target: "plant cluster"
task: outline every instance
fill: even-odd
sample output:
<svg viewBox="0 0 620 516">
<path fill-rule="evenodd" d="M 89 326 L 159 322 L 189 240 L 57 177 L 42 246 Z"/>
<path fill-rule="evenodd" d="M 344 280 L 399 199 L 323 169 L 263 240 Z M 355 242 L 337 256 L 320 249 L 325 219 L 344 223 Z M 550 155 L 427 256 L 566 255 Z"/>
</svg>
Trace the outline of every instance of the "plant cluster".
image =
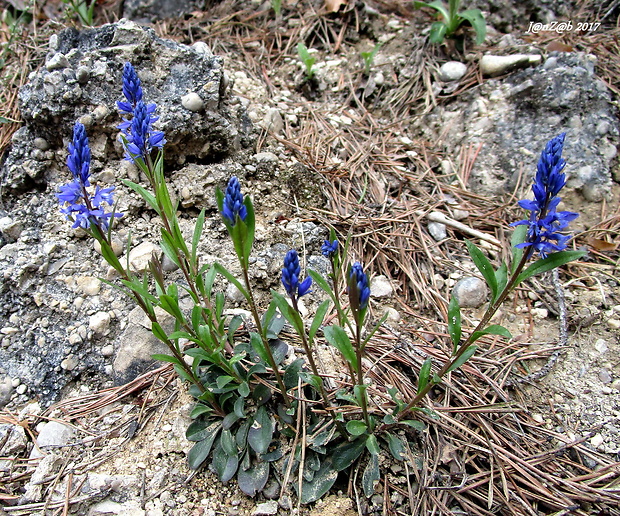
<svg viewBox="0 0 620 516">
<path fill-rule="evenodd" d="M 216 191 L 218 211 L 230 237 L 242 274 L 241 280 L 219 263 L 201 264 L 198 250 L 206 215 L 204 209 L 197 218 L 188 244 L 182 232 L 163 171 L 164 133 L 155 129 L 157 105 L 144 103 L 140 78 L 128 62 L 122 73 L 124 100 L 117 103 L 123 119 L 119 126 L 125 156 L 145 174 L 149 188 L 127 180 L 123 183 L 139 194 L 161 220 L 161 249 L 179 269 L 182 280 L 173 283 L 164 273 L 158 255 L 151 258 L 149 271 L 139 276 L 113 254 L 111 242 L 115 222 L 123 215 L 114 211 L 113 188 L 101 188 L 90 184 L 90 151 L 84 126 L 76 123 L 67 163 L 74 179 L 57 192 L 63 214 L 77 227 L 85 228 L 100 244 L 103 256 L 118 274 L 118 282 L 107 282 L 134 300 L 148 316 L 153 334 L 168 346 L 169 353 L 153 357 L 172 364 L 179 376 L 190 384 L 189 391 L 196 400 L 186 438 L 195 443 L 187 456 L 192 469 L 209 462 L 223 483 L 235 477 L 242 491 L 252 496 L 262 490 L 270 476 L 275 476 L 285 490 L 290 481 L 302 504 L 317 500 L 331 488 L 340 473 L 367 456 L 361 479 L 364 494 L 371 497 L 381 479 L 380 453 L 388 453 L 397 461 L 407 460 L 407 444 L 398 431 L 403 428 L 423 429 L 419 413 L 433 414 L 422 405 L 426 394 L 449 373 L 458 369 L 477 352 L 474 343 L 485 333 L 511 337 L 507 329 L 488 322 L 511 291 L 528 278 L 583 256 L 583 252 L 565 251 L 568 239 L 562 232 L 577 214 L 557 211 L 558 193 L 565 183 L 561 153 L 565 135 L 553 139 L 543 151 L 533 189 L 536 200 L 519 203 L 532 212 L 528 219 L 515 223 L 512 260 L 495 270 L 481 250 L 467 241 L 468 251 L 491 291 L 490 305 L 478 326 L 467 336 L 463 335 L 460 310 L 455 298 L 450 302 L 448 328 L 453 351 L 443 364 L 426 359 L 417 377 L 417 395 L 404 400 L 394 387 L 388 390 L 386 399 L 373 395 L 367 379 L 368 369 L 364 362 L 366 346 L 384 320 L 371 324 L 368 313 L 371 292 L 369 279 L 361 262 L 348 262 L 349 239 L 340 243 L 332 229 L 321 250 L 332 267 L 327 277 L 310 269 L 304 276 L 297 251 L 292 248 L 284 258 L 281 279 L 284 294 L 271 290 L 271 301 L 264 312 L 258 304 L 249 277 L 255 229 L 255 214 L 251 197 L 244 195 L 238 178 L 231 177 L 225 189 Z M 348 377 L 334 386 L 316 366 L 316 347 L 321 335 L 338 351 Z M 239 289 L 251 311 L 251 321 L 225 316 L 225 296 L 214 287 L 219 276 Z M 310 321 L 303 321 L 298 301 L 316 286 L 327 295 Z M 305 357 L 286 361 L 288 346 L 280 336 L 286 320 L 299 336 Z M 174 317 L 175 328 L 167 333 L 159 322 L 156 307 Z M 183 310 L 178 300 L 184 290 L 194 303 L 191 311 Z M 324 325 L 328 313 L 335 312 L 336 323 Z M 541 256 L 528 265 L 537 252 Z"/>
<path fill-rule="evenodd" d="M 481 45 L 486 37 L 486 23 L 482 12 L 478 9 L 469 9 L 459 12 L 460 0 L 448 0 L 448 7 L 440 0 L 435 0 L 431 2 L 414 1 L 414 8 L 430 8 L 436 10 L 439 15 L 441 15 L 441 20 L 435 21 L 431 26 L 429 38 L 430 42 L 436 44 L 441 44 L 446 37 L 453 37 L 462 24 L 467 22 L 471 24 L 476 34 L 476 44 Z"/>
<path fill-rule="evenodd" d="M 89 4 L 87 0 L 62 0 L 67 6 L 67 12 L 77 16 L 82 24 L 89 27 L 93 26 L 94 18 L 94 11 L 97 0 L 90 0 Z"/>
</svg>

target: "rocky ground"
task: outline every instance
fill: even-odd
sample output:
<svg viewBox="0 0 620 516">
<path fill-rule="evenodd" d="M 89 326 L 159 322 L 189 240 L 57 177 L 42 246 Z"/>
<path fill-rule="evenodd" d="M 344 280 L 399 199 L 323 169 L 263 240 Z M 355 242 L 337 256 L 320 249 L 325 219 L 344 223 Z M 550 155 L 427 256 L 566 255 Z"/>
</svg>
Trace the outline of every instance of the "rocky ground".
<svg viewBox="0 0 620 516">
<path fill-rule="evenodd" d="M 116 186 L 122 218 L 115 234 L 117 249 L 140 272 L 158 246 L 157 218 L 120 180 L 144 180 L 123 157 L 116 137 L 123 62 L 130 60 L 138 70 L 149 101 L 156 102 L 166 136 L 166 168 L 187 235 L 200 209 L 207 208 L 206 236 L 198 248 L 203 264 L 218 260 L 237 273 L 232 248 L 215 208 L 214 189 L 236 174 L 254 199 L 258 220 L 252 279 L 260 293 L 278 287 L 282 257 L 291 246 L 303 250 L 307 266 L 323 272 L 329 266 L 319 252 L 329 222 L 343 235 L 353 231 L 354 251 L 374 273 L 372 316 L 390 311 L 389 327 L 407 341 L 440 348 L 445 335 L 445 302 L 456 283 L 476 273 L 464 250 L 463 238 L 474 238 L 495 260 L 505 256 L 508 222 L 524 216 L 513 206 L 527 191 L 539 153 L 548 139 L 566 130 L 565 156 L 569 180 L 564 209 L 580 212 L 573 246 L 589 250 L 588 258 L 565 269 L 556 282 L 550 277 L 530 282 L 497 316 L 516 336 L 509 344 L 490 342 L 483 358 L 496 361 L 500 379 L 515 386 L 510 392 L 542 430 L 553 433 L 549 446 L 577 440 L 612 461 L 620 459 L 620 306 L 617 245 L 620 222 L 617 153 L 619 128 L 613 43 L 617 11 L 603 4 L 471 2 L 486 12 L 488 39 L 479 47 L 465 34 L 465 47 L 427 45 L 430 16 L 403 4 L 301 1 L 284 4 L 284 18 L 276 19 L 266 3 L 228 2 L 205 9 L 201 2 L 187 2 L 185 13 L 164 21 L 165 9 L 155 2 L 106 3 L 97 16 L 102 27 L 80 31 L 58 21 L 42 26 L 47 40 L 19 94 L 20 124 L 4 154 L 2 173 L 0 328 L 0 473 L 6 488 L 0 489 L 0 500 L 8 514 L 171 514 L 412 514 L 413 506 L 406 489 L 408 478 L 396 465 L 385 465 L 399 489 L 363 500 L 343 477 L 330 496 L 311 507 L 298 507 L 295 497 L 271 481 L 257 499 L 246 498 L 232 483 L 223 487 L 209 471 L 190 472 L 185 456 L 191 445 L 185 438 L 192 399 L 166 368 L 153 373 L 150 355 L 161 351 L 140 311 L 103 281 L 116 279 L 90 240 L 59 214 L 54 192 L 70 178 L 64 163 L 72 125 L 79 118 L 89 131 L 97 184 Z M 603 23 L 590 32 L 528 34 L 529 21 L 551 22 L 556 19 Z M 479 321 L 484 290 L 477 286 L 463 300 L 467 325 Z M 314 82 L 307 82 L 294 47 L 302 39 L 316 58 Z M 238 292 L 222 283 L 231 310 L 245 310 Z M 382 44 L 368 73 L 364 73 L 360 53 Z M 321 298 L 314 292 L 303 308 L 311 315 Z M 153 27 L 151 31 L 129 20 L 103 25 L 123 15 Z M 60 7 L 50 2 L 44 16 L 56 16 Z M 558 290 L 565 296 L 566 318 L 562 316 Z M 165 263 L 171 278 L 179 272 Z"/>
</svg>

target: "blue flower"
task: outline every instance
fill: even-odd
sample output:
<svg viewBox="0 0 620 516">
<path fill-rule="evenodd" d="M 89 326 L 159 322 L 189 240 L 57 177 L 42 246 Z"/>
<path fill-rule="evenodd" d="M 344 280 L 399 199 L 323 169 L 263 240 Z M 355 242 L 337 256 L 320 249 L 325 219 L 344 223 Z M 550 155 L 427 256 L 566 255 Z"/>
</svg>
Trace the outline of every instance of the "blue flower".
<svg viewBox="0 0 620 516">
<path fill-rule="evenodd" d="M 143 102 L 143 92 L 140 80 L 132 65 L 128 62 L 124 64 L 123 75 L 123 94 L 127 100 L 117 102 L 117 106 L 121 114 L 129 115 L 129 119 L 125 117 L 118 127 L 123 135 L 121 140 L 125 148 L 125 158 L 133 163 L 137 159 L 143 159 L 150 154 L 153 148 L 162 148 L 166 142 L 163 131 L 155 131 L 152 126 L 159 118 L 154 115 L 156 108 L 156 103 L 147 104 Z"/>
<path fill-rule="evenodd" d="M 72 143 L 68 146 L 69 155 L 67 159 L 67 166 L 72 173 L 74 178 L 79 180 L 85 186 L 89 186 L 91 152 L 90 152 L 88 139 L 84 125 L 78 122 L 74 126 Z"/>
<path fill-rule="evenodd" d="M 561 157 L 566 133 L 562 133 L 548 142 L 537 165 L 537 170 L 533 186 L 534 200 L 520 200 L 518 205 L 531 212 L 529 219 L 514 222 L 510 226 L 527 225 L 528 229 L 526 241 L 515 246 L 521 248 L 530 247 L 544 259 L 550 253 L 565 250 L 568 237 L 560 232 L 566 229 L 571 221 L 578 217 L 577 213 L 566 211 L 557 212 L 556 209 L 562 199 L 557 195 L 566 183 L 566 176 L 562 171 L 567 163 Z"/>
<path fill-rule="evenodd" d="M 351 307 L 354 312 L 359 312 L 364 310 L 367 308 L 371 291 L 370 290 L 368 277 L 363 271 L 363 267 L 359 262 L 355 262 L 351 267 L 349 272 L 348 289 L 349 299 Z"/>
<path fill-rule="evenodd" d="M 84 126 L 77 122 L 74 127 L 72 143 L 68 147 L 69 153 L 67 164 L 74 178 L 70 183 L 61 186 L 56 196 L 62 206 L 61 211 L 72 222 L 74 228 L 81 227 L 87 230 L 93 224 L 97 225 L 102 230 L 107 230 L 110 218 L 114 217 L 121 218 L 123 213 L 106 213 L 102 203 L 113 204 L 113 187 L 105 188 L 96 187 L 95 193 L 91 196 L 86 188 L 90 186 L 90 163 L 91 155 Z"/>
<path fill-rule="evenodd" d="M 337 239 L 332 242 L 328 241 L 330 240 L 325 240 L 324 244 L 322 246 L 321 251 L 324 257 L 330 258 L 335 255 L 338 251 L 338 249 L 339 245 Z"/>
<path fill-rule="evenodd" d="M 244 203 L 244 198 L 241 192 L 239 181 L 236 176 L 232 176 L 229 180 L 226 190 L 221 213 L 225 223 L 230 226 L 235 226 L 238 216 L 240 220 L 245 222 L 247 215 L 247 209 Z"/>
<path fill-rule="evenodd" d="M 301 272 L 297 251 L 295 249 L 288 251 L 284 259 L 284 267 L 282 270 L 282 275 L 281 280 L 284 287 L 289 296 L 294 300 L 308 293 L 312 284 L 312 277 L 306 277 L 300 284 L 299 279 Z"/>
</svg>

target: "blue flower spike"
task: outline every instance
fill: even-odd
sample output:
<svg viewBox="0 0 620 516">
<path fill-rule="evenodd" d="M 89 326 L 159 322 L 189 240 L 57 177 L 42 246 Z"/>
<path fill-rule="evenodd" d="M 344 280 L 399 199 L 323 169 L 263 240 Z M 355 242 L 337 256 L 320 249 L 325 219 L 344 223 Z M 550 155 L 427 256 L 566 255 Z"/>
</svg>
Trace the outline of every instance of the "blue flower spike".
<svg viewBox="0 0 620 516">
<path fill-rule="evenodd" d="M 284 259 L 284 267 L 282 270 L 282 275 L 281 280 L 286 292 L 294 302 L 299 298 L 308 293 L 312 284 L 312 278 L 308 276 L 300 283 L 299 279 L 301 272 L 297 251 L 295 249 L 288 251 Z"/>
<path fill-rule="evenodd" d="M 236 176 L 232 176 L 229 180 L 226 190 L 223 202 L 221 214 L 225 223 L 229 226 L 234 227 L 237 222 L 237 216 L 241 221 L 245 221 L 247 217 L 247 209 L 244 203 L 244 197 L 241 192 L 240 183 Z"/>
<path fill-rule="evenodd" d="M 358 324 L 362 323 L 363 316 L 368 306 L 371 291 L 370 290 L 369 281 L 367 276 L 364 272 L 362 266 L 359 262 L 355 262 L 351 267 L 349 272 L 348 287 L 349 302 L 352 310 L 358 317 Z"/>
<path fill-rule="evenodd" d="M 561 157 L 566 133 L 562 133 L 548 142 L 538 163 L 535 179 L 532 189 L 534 196 L 533 200 L 520 200 L 518 205 L 531 212 L 529 219 L 519 221 L 511 224 L 511 226 L 524 225 L 528 226 L 526 241 L 515 246 L 519 248 L 531 247 L 534 252 L 538 252 L 541 258 L 545 258 L 551 253 L 566 250 L 566 243 L 570 236 L 560 233 L 567 228 L 570 222 L 578 217 L 577 213 L 566 211 L 557 212 L 556 209 L 562 199 L 557 195 L 566 183 L 566 176 L 562 171 L 567 163 Z"/>
<path fill-rule="evenodd" d="M 87 230 L 94 224 L 102 231 L 108 230 L 109 222 L 112 217 L 120 218 L 124 214 L 110 212 L 106 213 L 103 204 L 113 206 L 113 193 L 114 187 L 104 188 L 96 187 L 95 193 L 91 195 L 86 188 L 90 186 L 90 168 L 91 154 L 88 139 L 84 125 L 78 122 L 74 126 L 72 142 L 68 146 L 69 155 L 67 159 L 67 165 L 73 176 L 73 181 L 65 185 L 62 185 L 56 195 L 62 207 L 61 212 L 66 215 L 67 219 L 73 222 L 73 228 L 80 227 Z"/>
<path fill-rule="evenodd" d="M 329 240 L 325 240 L 324 244 L 323 244 L 321 249 L 322 255 L 328 258 L 332 257 L 338 253 L 339 243 L 338 245 L 338 240 L 333 240 L 333 243 Z"/>
<path fill-rule="evenodd" d="M 162 149 L 166 141 L 163 132 L 154 130 L 152 126 L 159 118 L 155 116 L 156 104 L 147 104 L 143 102 L 143 92 L 139 77 L 130 63 L 125 63 L 123 71 L 123 91 L 126 101 L 117 101 L 117 107 L 122 114 L 128 115 L 118 127 L 122 133 L 121 140 L 125 149 L 125 158 L 130 161 L 145 160 L 150 154 L 154 148 Z"/>
</svg>

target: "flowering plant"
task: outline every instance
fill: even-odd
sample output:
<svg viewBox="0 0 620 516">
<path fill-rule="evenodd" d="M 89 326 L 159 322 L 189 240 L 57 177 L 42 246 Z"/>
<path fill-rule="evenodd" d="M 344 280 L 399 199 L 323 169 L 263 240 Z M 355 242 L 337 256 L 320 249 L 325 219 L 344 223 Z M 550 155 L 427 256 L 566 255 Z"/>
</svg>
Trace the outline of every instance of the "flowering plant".
<svg viewBox="0 0 620 516">
<path fill-rule="evenodd" d="M 122 263 L 112 250 L 111 237 L 115 220 L 123 216 L 113 209 L 113 189 L 90 184 L 90 150 L 84 125 L 75 124 L 67 165 L 74 179 L 57 192 L 62 211 L 75 227 L 84 229 L 100 242 L 103 256 L 119 275 L 119 282 L 107 282 L 133 298 L 150 319 L 153 334 L 168 346 L 169 354 L 154 355 L 155 359 L 171 363 L 180 377 L 190 383 L 189 391 L 196 399 L 186 436 L 195 443 L 188 455 L 190 468 L 198 468 L 210 459 L 212 467 L 223 482 L 236 478 L 242 491 L 252 496 L 263 489 L 271 474 L 287 471 L 280 481 L 297 471 L 300 481 L 292 483 L 302 504 L 317 500 L 332 487 L 340 471 L 347 470 L 367 450 L 370 455 L 361 478 L 364 494 L 371 497 L 381 476 L 379 456 L 382 446 L 398 461 L 404 460 L 405 445 L 393 429 L 403 424 L 422 429 L 422 422 L 412 419 L 425 396 L 448 373 L 461 367 L 476 351 L 475 341 L 486 333 L 510 337 L 507 329 L 488 322 L 509 294 L 524 280 L 583 256 L 581 251 L 565 251 L 569 238 L 564 231 L 577 214 L 558 210 L 559 192 L 565 184 L 563 151 L 564 133 L 550 141 L 541 156 L 533 189 L 535 199 L 519 201 L 520 206 L 530 211 L 530 218 L 514 223 L 512 263 L 495 268 L 475 244 L 466 242 L 470 255 L 491 290 L 490 304 L 476 329 L 463 339 L 460 309 L 454 296 L 449 304 L 448 325 L 452 354 L 442 365 L 426 359 L 418 374 L 416 396 L 403 400 L 394 388 L 387 390 L 392 399 L 390 412 L 369 394 L 364 361 L 367 344 L 386 318 L 370 325 L 371 283 L 361 262 L 348 263 L 349 239 L 341 246 L 333 229 L 320 250 L 332 267 L 327 278 L 310 269 L 304 276 L 298 252 L 293 248 L 285 255 L 280 279 L 285 295 L 273 289 L 269 306 L 262 314 L 248 277 L 255 234 L 255 214 L 251 198 L 243 194 L 239 178 L 231 177 L 224 191 L 215 191 L 219 213 L 232 241 L 243 276 L 240 280 L 219 263 L 201 265 L 198 250 L 206 215 L 204 210 L 198 215 L 189 245 L 182 233 L 163 172 L 164 133 L 155 129 L 157 105 L 144 103 L 140 79 L 129 62 L 123 68 L 123 100 L 117 103 L 123 119 L 119 126 L 125 156 L 143 172 L 151 189 L 130 181 L 123 182 L 140 195 L 161 220 L 161 246 L 164 253 L 179 269 L 183 279 L 178 285 L 167 278 L 157 255 L 150 258 L 149 273 L 140 276 Z M 316 359 L 316 343 L 321 333 L 339 353 L 349 377 L 334 388 L 319 369 Z M 219 275 L 239 289 L 250 309 L 252 321 L 226 316 L 224 295 L 213 288 Z M 307 327 L 300 310 L 300 299 L 310 293 L 314 285 L 327 294 Z M 287 344 L 279 337 L 286 320 L 300 338 L 305 357 L 286 362 Z M 166 332 L 158 319 L 157 307 L 175 318 L 174 331 Z M 191 310 L 183 310 L 179 302 L 179 287 L 188 293 L 193 303 Z M 307 448 L 295 447 L 301 420 L 306 421 L 305 435 Z M 323 325 L 331 307 L 336 311 L 337 324 Z M 541 256 L 528 266 L 536 252 Z"/>
</svg>

